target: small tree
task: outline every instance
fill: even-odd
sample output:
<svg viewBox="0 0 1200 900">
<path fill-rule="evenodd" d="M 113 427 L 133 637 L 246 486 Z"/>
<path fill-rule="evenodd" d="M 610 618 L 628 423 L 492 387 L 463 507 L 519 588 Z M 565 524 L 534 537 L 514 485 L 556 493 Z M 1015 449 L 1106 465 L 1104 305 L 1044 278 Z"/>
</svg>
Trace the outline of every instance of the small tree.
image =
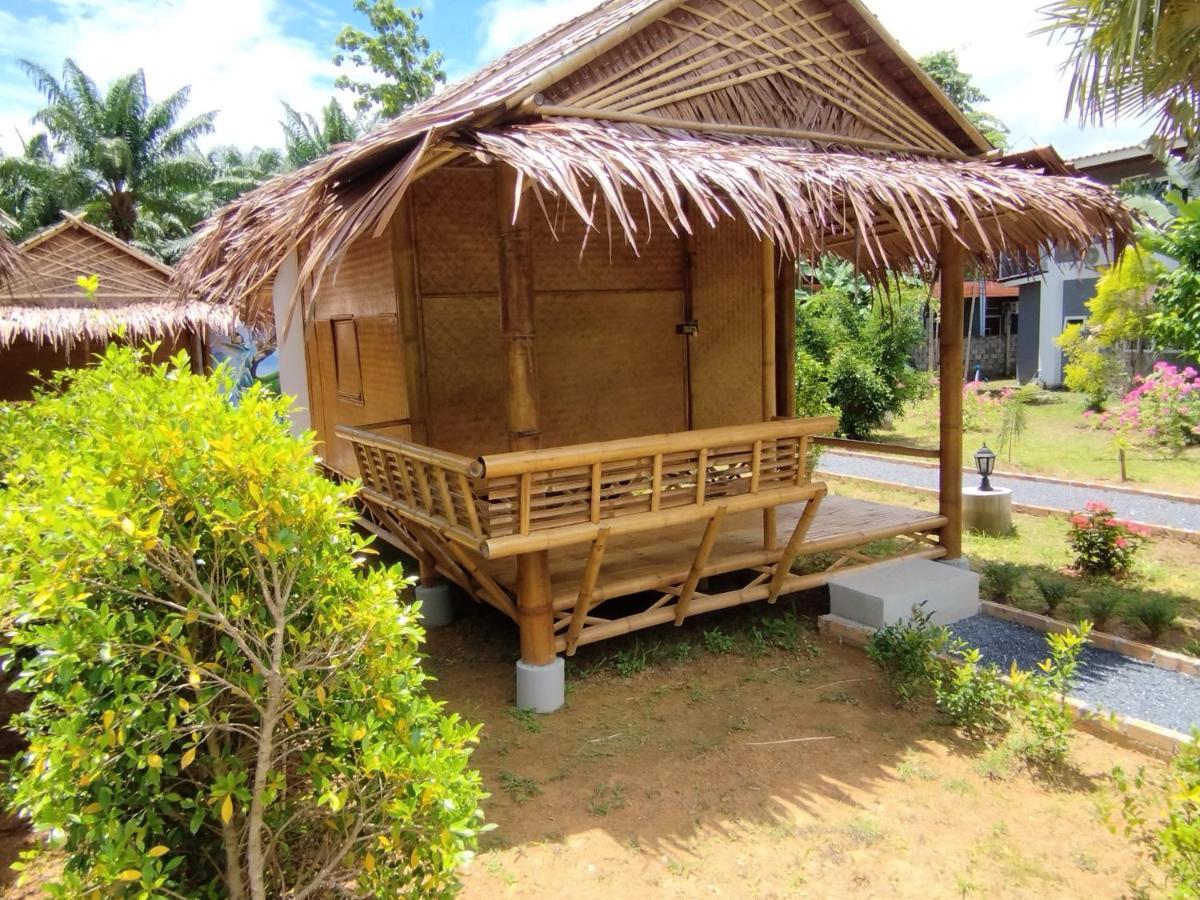
<svg viewBox="0 0 1200 900">
<path fill-rule="evenodd" d="M 334 42 L 340 51 L 333 58 L 334 64 L 340 67 L 348 62 L 359 68 L 368 67 L 379 77 L 369 80 L 359 80 L 340 74 L 335 83 L 337 88 L 349 90 L 356 94 L 355 108 L 362 112 L 376 112 L 384 118 L 393 118 L 410 106 L 432 95 L 438 84 L 444 84 L 447 79 L 442 68 L 443 54 L 432 50 L 428 40 L 420 34 L 421 11 L 417 8 L 407 11 L 397 8 L 395 0 L 354 0 L 354 9 L 367 17 L 374 35 L 346 25 Z"/>
<path fill-rule="evenodd" d="M 147 369 L 144 353 L 112 346 L 96 367 L 61 373 L 33 404 L 0 410 L 0 587 L 13 649 L 24 660 L 18 687 L 34 697 L 16 725 L 30 745 L 11 773 L 12 800 L 41 829 L 59 837 L 68 857 L 59 896 L 215 897 L 440 896 L 453 891 L 455 866 L 472 845 L 480 823 L 478 775 L 467 766 L 475 731 L 428 697 L 417 651 L 422 635 L 412 608 L 397 601 L 402 576 L 397 568 L 361 566 L 367 543 L 352 530 L 351 487 L 332 484 L 316 473 L 308 440 L 294 440 L 286 426 L 287 403 L 252 387 L 234 408 L 225 399 L 225 383 L 190 374 L 186 355 Z"/>
</svg>

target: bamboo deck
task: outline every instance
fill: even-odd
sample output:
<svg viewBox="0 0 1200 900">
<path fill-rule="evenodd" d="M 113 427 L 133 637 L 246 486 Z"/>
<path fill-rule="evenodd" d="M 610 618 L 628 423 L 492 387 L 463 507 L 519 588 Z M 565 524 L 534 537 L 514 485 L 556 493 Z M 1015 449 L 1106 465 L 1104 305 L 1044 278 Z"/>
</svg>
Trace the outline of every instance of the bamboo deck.
<svg viewBox="0 0 1200 900">
<path fill-rule="evenodd" d="M 691 523 L 651 533 L 615 536 L 608 541 L 602 571 L 592 594 L 593 603 L 686 579 L 705 529 L 704 523 Z M 802 543 L 799 556 L 856 547 L 871 540 L 935 530 L 943 521 L 934 513 L 832 495 L 825 497 Z M 779 557 L 779 551 L 763 551 L 762 514 L 756 511 L 728 515 L 712 548 L 706 575 L 759 567 Z M 588 559 L 588 544 L 564 549 L 551 556 L 550 572 L 555 610 L 570 610 L 575 604 Z M 802 502 L 777 507 L 776 521 L 777 547 L 784 548 L 806 504 Z M 484 569 L 503 587 L 516 592 L 516 562 L 511 558 L 484 562 Z"/>
</svg>

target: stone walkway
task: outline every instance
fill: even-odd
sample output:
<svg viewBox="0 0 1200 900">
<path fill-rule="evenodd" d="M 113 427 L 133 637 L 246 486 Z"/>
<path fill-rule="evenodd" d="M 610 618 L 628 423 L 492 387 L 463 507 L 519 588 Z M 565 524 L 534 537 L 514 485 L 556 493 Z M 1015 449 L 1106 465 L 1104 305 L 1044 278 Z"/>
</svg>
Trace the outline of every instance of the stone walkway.
<svg viewBox="0 0 1200 900">
<path fill-rule="evenodd" d="M 1102 501 L 1111 507 L 1119 517 L 1147 524 L 1200 532 L 1200 503 L 1189 503 L 1121 491 L 1076 487 L 1064 483 L 1040 481 L 1008 476 L 998 476 L 991 479 L 993 486 L 1012 489 L 1014 502 L 1065 511 L 1082 510 L 1086 502 L 1093 500 Z M 937 489 L 938 483 L 938 468 L 859 454 L 826 449 L 821 456 L 817 471 L 833 475 L 855 476 L 917 487 Z M 964 486 L 976 486 L 979 481 L 978 475 L 963 475 Z"/>
</svg>

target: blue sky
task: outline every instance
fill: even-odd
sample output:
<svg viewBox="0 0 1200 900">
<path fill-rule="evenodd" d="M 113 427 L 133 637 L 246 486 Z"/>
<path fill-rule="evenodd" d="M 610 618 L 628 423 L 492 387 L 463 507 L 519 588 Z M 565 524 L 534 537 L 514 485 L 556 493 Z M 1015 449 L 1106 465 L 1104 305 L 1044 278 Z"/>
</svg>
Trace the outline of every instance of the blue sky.
<svg viewBox="0 0 1200 900">
<path fill-rule="evenodd" d="M 29 57 L 58 72 L 63 58 L 70 55 L 101 83 L 140 66 L 145 69 L 152 95 L 161 96 L 185 84 L 192 85 L 192 110 L 219 110 L 215 143 L 279 144 L 280 101 L 313 112 L 330 96 L 336 70 L 330 62 L 333 39 L 343 23 L 359 20 L 350 0 L 0 0 L 0 148 L 11 152 L 33 129 L 28 122 L 40 99 L 15 61 Z M 1037 0 L 867 0 L 869 6 L 913 55 L 953 47 L 991 99 L 988 108 L 1010 125 L 1014 147 L 1052 143 L 1068 157 L 1141 142 L 1150 129 L 1140 122 L 1123 122 L 1114 127 L 1080 129 L 1074 121 L 1064 121 L 1065 81 L 1058 68 L 1066 50 L 1030 33 L 1038 26 Z M 449 77 L 456 78 L 558 21 L 591 7 L 597 0 L 409 0 L 425 10 L 424 30 L 434 46 L 445 54 Z"/>
</svg>

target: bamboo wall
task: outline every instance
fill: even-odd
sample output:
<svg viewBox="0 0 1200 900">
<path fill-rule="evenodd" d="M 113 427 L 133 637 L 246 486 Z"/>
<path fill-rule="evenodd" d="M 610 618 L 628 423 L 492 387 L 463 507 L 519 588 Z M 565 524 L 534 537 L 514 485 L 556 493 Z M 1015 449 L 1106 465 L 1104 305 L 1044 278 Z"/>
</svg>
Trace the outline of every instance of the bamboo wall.
<svg viewBox="0 0 1200 900">
<path fill-rule="evenodd" d="M 574 212 L 547 199 L 534 217 L 535 342 L 542 447 L 761 421 L 761 246 L 745 226 L 728 221 L 715 231 L 699 225 L 693 253 L 658 219 L 643 212 L 638 229 L 646 236 L 635 254 L 614 223 L 610 239 L 604 219 L 584 244 L 584 224 Z M 446 167 L 418 181 L 386 236 L 355 245 L 335 276 L 318 290 L 306 337 L 314 424 L 323 439 L 339 424 L 383 426 L 382 432 L 471 456 L 507 450 L 504 361 L 499 304 L 499 259 L 494 181 L 491 169 Z M 342 392 L 337 385 L 339 335 L 343 344 L 357 336 L 362 399 L 348 398 L 343 351 Z M 350 447 L 335 437 L 324 455 L 336 469 L 357 474 Z M 677 325 L 690 317 L 700 322 L 699 334 L 690 338 L 677 334 Z"/>
</svg>

